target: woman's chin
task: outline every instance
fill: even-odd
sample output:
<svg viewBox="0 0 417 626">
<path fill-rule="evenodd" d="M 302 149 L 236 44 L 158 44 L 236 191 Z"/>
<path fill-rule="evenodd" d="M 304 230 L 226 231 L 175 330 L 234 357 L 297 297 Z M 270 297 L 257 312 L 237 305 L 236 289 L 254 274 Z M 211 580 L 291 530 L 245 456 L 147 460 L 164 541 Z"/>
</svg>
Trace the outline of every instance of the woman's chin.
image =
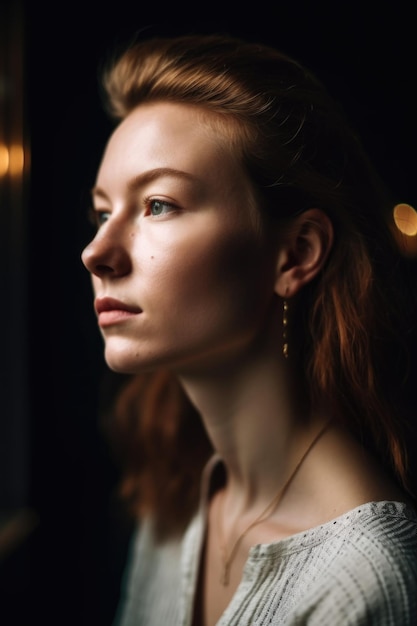
<svg viewBox="0 0 417 626">
<path fill-rule="evenodd" d="M 111 349 L 106 345 L 104 356 L 107 366 L 114 372 L 122 374 L 129 374 L 136 373 L 142 369 L 138 365 L 138 361 L 136 356 L 123 350 L 117 350 Z"/>
<path fill-rule="evenodd" d="M 104 358 L 109 368 L 116 373 L 125 374 L 135 374 L 153 371 L 162 367 L 166 364 L 166 360 L 155 351 L 147 351 L 144 344 L 139 350 L 138 345 L 134 348 L 130 342 L 107 340 L 105 347 Z"/>
</svg>

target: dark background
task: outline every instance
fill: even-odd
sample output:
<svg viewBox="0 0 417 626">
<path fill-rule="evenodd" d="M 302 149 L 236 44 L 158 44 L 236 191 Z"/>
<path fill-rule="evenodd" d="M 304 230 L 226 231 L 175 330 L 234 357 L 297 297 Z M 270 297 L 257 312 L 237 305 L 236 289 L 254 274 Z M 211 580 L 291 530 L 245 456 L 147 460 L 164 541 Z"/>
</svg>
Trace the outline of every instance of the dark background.
<svg viewBox="0 0 417 626">
<path fill-rule="evenodd" d="M 110 127 L 100 107 L 97 72 L 106 55 L 137 33 L 173 34 L 194 31 L 223 31 L 276 45 L 312 68 L 342 102 L 379 169 L 391 187 L 396 201 L 417 205 L 415 182 L 417 133 L 415 83 L 415 46 L 414 17 L 410 2 L 271 3 L 268 7 L 255 2 L 247 10 L 197 4 L 186 10 L 172 5 L 113 2 L 106 7 L 101 2 L 50 4 L 23 2 L 25 73 L 23 97 L 27 130 L 31 147 L 31 167 L 26 214 L 27 244 L 27 313 L 28 421 L 22 436 L 28 443 L 27 504 L 38 513 L 40 524 L 0 568 L 0 625 L 44 624 L 110 626 L 118 598 L 120 579 L 131 529 L 113 496 L 118 474 L 100 425 L 99 408 L 103 385 L 108 385 L 101 344 L 93 313 L 89 278 L 79 256 L 90 235 L 86 214 L 86 194 L 91 185 Z"/>
</svg>

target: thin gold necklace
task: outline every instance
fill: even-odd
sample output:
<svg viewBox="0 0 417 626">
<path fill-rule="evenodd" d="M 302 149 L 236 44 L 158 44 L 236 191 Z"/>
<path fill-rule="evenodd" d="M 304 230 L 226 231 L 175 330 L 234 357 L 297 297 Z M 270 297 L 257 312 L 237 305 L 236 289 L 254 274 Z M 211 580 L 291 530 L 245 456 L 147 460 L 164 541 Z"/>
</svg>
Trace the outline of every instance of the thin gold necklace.
<svg viewBox="0 0 417 626">
<path fill-rule="evenodd" d="M 314 446 L 330 425 L 330 419 L 319 432 L 310 444 L 302 456 L 288 480 L 258 517 L 246 527 L 242 533 L 237 538 L 228 554 L 222 535 L 222 526 L 221 521 L 223 517 L 224 495 L 221 503 L 223 507 L 219 507 L 218 524 L 218 529 L 221 547 L 222 573 L 220 581 L 223 586 L 228 586 L 230 579 L 230 569 L 237 552 L 239 545 L 248 532 L 254 527 L 267 519 L 277 507 L 305 459 Z"/>
</svg>

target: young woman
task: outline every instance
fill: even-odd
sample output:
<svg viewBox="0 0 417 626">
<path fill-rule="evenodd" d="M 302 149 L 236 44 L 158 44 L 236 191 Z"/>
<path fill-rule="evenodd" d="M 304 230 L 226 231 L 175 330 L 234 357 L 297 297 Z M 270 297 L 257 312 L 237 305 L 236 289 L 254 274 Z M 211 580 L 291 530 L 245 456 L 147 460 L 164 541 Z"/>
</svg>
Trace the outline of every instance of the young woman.
<svg viewBox="0 0 417 626">
<path fill-rule="evenodd" d="M 391 201 L 339 109 L 318 81 L 300 64 L 271 48 L 219 35 L 153 39 L 133 44 L 106 70 L 104 82 L 110 110 L 117 122 L 105 150 L 92 194 L 97 235 L 83 252 L 83 261 L 92 276 L 98 322 L 105 343 L 105 359 L 112 370 L 132 375 L 113 409 L 119 429 L 111 433 L 127 466 L 122 490 L 138 518 L 117 623 L 122 626 L 343 625 L 413 626 L 417 620 L 417 522 L 407 461 L 411 405 L 407 401 L 408 335 L 415 313 L 403 261 L 391 227 Z"/>
</svg>

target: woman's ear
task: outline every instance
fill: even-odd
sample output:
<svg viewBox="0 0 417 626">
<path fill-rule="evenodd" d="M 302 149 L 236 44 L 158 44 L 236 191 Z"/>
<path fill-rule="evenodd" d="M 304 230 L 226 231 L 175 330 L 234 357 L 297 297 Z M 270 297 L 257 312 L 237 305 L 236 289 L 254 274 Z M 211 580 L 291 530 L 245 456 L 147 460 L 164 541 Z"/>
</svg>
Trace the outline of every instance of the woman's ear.
<svg viewBox="0 0 417 626">
<path fill-rule="evenodd" d="M 293 297 L 303 286 L 309 282 L 318 274 L 325 264 L 333 243 L 334 233 L 332 223 L 324 211 L 317 209 L 310 209 L 297 216 L 280 242 L 280 247 L 277 258 L 275 289 L 276 293 L 282 297 Z"/>
</svg>

